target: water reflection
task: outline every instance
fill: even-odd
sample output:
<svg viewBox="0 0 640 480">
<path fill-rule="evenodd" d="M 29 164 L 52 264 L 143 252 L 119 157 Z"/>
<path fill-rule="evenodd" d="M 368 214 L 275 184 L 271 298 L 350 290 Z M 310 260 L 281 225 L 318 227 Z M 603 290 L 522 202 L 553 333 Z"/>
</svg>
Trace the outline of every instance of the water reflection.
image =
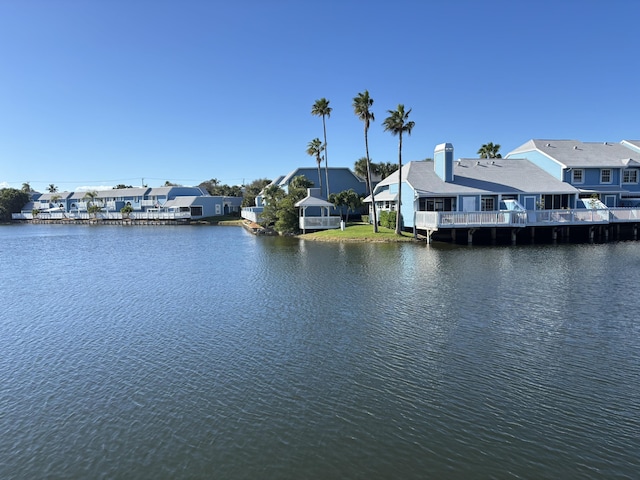
<svg viewBox="0 0 640 480">
<path fill-rule="evenodd" d="M 0 228 L 0 297 L 5 305 L 0 315 L 0 371 L 5 373 L 0 399 L 5 434 L 0 439 L 0 449 L 8 459 L 0 467 L 2 477 L 209 477 L 236 478 L 501 477 L 508 474 L 530 478 L 633 476 L 638 469 L 640 347 L 636 314 L 640 302 L 630 287 L 638 283 L 640 254 L 635 242 L 604 245 L 501 247 L 466 247 L 434 245 L 324 244 L 288 238 L 255 237 L 237 228 L 220 228 L 28 226 Z"/>
</svg>

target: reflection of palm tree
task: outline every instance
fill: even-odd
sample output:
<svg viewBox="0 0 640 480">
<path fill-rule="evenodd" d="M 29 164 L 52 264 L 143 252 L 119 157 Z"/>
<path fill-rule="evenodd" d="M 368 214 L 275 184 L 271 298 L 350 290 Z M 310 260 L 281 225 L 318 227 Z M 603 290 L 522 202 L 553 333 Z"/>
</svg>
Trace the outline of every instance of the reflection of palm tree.
<svg viewBox="0 0 640 480">
<path fill-rule="evenodd" d="M 370 111 L 374 101 L 369 95 L 368 89 L 361 93 L 359 93 L 353 100 L 354 113 L 364 122 L 364 132 L 367 172 L 368 186 L 371 196 L 374 233 L 378 233 L 377 217 L 375 199 L 373 190 L 371 177 L 372 173 L 371 168 L 371 163 L 368 148 L 368 130 L 370 126 L 370 122 L 375 120 L 374 113 Z"/>
<path fill-rule="evenodd" d="M 399 104 L 396 110 L 388 110 L 390 116 L 385 119 L 383 123 L 385 131 L 389 131 L 393 135 L 399 135 L 398 164 L 398 205 L 396 217 L 396 234 L 401 235 L 401 197 L 402 175 L 402 136 L 404 132 L 410 135 L 415 123 L 415 122 L 408 120 L 411 109 L 405 112 L 403 104 Z"/>
<path fill-rule="evenodd" d="M 317 116 L 322 117 L 323 124 L 324 144 L 324 148 L 326 187 L 327 198 L 330 193 L 328 171 L 327 139 L 326 136 L 326 125 L 325 118 L 329 118 L 332 111 L 332 109 L 329 105 L 329 100 L 323 98 L 316 100 L 312 107 L 311 114 Z"/>
<path fill-rule="evenodd" d="M 321 163 L 322 159 L 321 154 L 324 150 L 324 146 L 318 137 L 309 142 L 307 148 L 306 153 L 311 156 L 315 156 L 317 163 L 319 181 L 319 185 L 321 196 L 322 194 L 322 188 L 321 167 Z"/>
<path fill-rule="evenodd" d="M 498 153 L 501 146 L 500 144 L 495 144 L 495 146 L 492 142 L 486 143 L 488 144 L 483 144 L 477 153 L 480 157 L 484 159 L 489 158 L 502 158 L 500 153 Z"/>
</svg>

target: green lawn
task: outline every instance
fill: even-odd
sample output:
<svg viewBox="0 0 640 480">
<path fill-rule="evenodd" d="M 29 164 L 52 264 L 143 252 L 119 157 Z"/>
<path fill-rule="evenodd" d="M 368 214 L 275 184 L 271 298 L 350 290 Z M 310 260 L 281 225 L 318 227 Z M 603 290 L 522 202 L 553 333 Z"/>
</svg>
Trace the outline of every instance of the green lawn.
<svg viewBox="0 0 640 480">
<path fill-rule="evenodd" d="M 403 232 L 401 236 L 396 235 L 394 230 L 383 227 L 378 228 L 378 233 L 374 233 L 372 225 L 361 223 L 354 223 L 347 226 L 344 231 L 338 229 L 326 230 L 305 234 L 299 235 L 299 238 L 324 241 L 336 241 L 389 242 L 411 242 L 416 241 L 411 233 Z"/>
</svg>

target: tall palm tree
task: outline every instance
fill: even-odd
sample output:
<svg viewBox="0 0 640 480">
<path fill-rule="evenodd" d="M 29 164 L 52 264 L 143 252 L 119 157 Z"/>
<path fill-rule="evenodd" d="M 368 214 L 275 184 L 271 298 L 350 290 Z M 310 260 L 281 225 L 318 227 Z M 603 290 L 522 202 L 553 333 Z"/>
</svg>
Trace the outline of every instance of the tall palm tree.
<svg viewBox="0 0 640 480">
<path fill-rule="evenodd" d="M 57 186 L 53 184 L 49 184 L 48 188 L 48 192 L 51 193 L 56 193 L 58 191 L 58 187 Z"/>
<path fill-rule="evenodd" d="M 395 231 L 397 235 L 401 235 L 401 196 L 402 174 L 402 136 L 405 131 L 409 136 L 416 122 L 408 120 L 411 109 L 405 112 L 404 105 L 400 103 L 396 110 L 388 110 L 389 116 L 383 121 L 384 131 L 389 131 L 393 136 L 399 135 L 398 164 L 398 205 L 396 217 L 396 227 Z"/>
<path fill-rule="evenodd" d="M 330 101 L 325 98 L 320 99 L 316 100 L 312 107 L 311 112 L 312 115 L 322 117 L 323 124 L 324 144 L 325 173 L 326 179 L 326 188 L 327 198 L 330 193 L 328 171 L 327 139 L 326 134 L 326 118 L 330 118 L 330 116 L 332 109 L 329 105 Z"/>
<path fill-rule="evenodd" d="M 318 171 L 319 183 L 319 187 L 322 196 L 322 188 L 321 167 L 322 157 L 321 155 L 324 150 L 324 146 L 319 138 L 316 138 L 308 143 L 306 152 L 307 154 L 316 158 Z M 328 199 L 328 192 L 327 197 Z"/>
<path fill-rule="evenodd" d="M 353 104 L 354 112 L 358 118 L 364 122 L 364 134 L 367 170 L 368 187 L 370 191 L 372 203 L 373 226 L 374 234 L 378 232 L 377 216 L 375 200 L 372 183 L 371 174 L 371 164 L 368 147 L 368 131 L 370 126 L 370 122 L 375 121 L 374 113 L 370 110 L 374 101 L 370 96 L 368 90 L 360 93 L 353 99 Z"/>
<path fill-rule="evenodd" d="M 488 144 L 483 144 L 477 152 L 480 157 L 484 159 L 489 158 L 502 158 L 501 154 L 498 153 L 501 146 L 500 144 L 495 144 L 495 146 L 492 142 L 486 143 Z"/>
</svg>

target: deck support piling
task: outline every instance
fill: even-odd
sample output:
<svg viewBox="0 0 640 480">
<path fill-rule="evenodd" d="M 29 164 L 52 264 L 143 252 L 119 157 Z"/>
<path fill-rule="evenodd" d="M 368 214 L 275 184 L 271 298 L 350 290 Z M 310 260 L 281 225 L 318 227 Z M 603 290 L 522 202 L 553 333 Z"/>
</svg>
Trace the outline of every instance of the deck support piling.
<svg viewBox="0 0 640 480">
<path fill-rule="evenodd" d="M 594 226 L 590 226 L 589 229 L 589 242 L 592 243 L 594 242 L 595 230 Z"/>
<path fill-rule="evenodd" d="M 497 234 L 497 230 L 494 226 L 492 229 L 491 227 L 491 243 L 495 245 L 496 244 Z"/>
<path fill-rule="evenodd" d="M 476 230 L 475 228 L 472 228 L 468 230 L 467 239 L 467 243 L 468 245 L 472 245 L 473 243 L 473 234 L 474 234 Z"/>
<path fill-rule="evenodd" d="M 511 245 L 515 246 L 516 245 L 517 233 L 518 229 L 511 229 Z"/>
</svg>

